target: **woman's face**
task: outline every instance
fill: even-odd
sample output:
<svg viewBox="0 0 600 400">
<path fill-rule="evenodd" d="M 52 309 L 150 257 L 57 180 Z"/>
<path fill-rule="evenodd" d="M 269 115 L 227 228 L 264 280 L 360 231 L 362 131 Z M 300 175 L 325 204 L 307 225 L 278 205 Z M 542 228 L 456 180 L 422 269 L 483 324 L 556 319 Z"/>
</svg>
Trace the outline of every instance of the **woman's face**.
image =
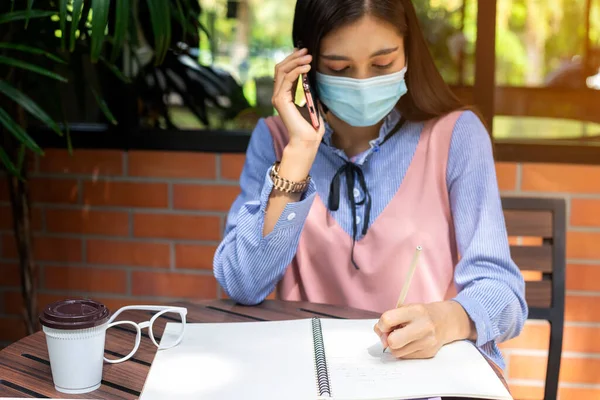
<svg viewBox="0 0 600 400">
<path fill-rule="evenodd" d="M 366 16 L 353 23 L 339 28 L 326 35 L 321 41 L 317 70 L 322 74 L 359 79 L 365 79 L 377 76 L 390 74 L 400 71 L 405 65 L 404 39 L 397 31 L 397 28 L 385 21 L 371 16 Z"/>
</svg>

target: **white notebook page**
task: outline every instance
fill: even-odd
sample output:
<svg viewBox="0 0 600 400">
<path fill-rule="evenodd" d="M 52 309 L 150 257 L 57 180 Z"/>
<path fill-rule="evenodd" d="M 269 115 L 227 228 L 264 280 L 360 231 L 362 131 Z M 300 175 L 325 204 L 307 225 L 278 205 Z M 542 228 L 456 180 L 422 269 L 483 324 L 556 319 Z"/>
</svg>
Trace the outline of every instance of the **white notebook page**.
<svg viewBox="0 0 600 400">
<path fill-rule="evenodd" d="M 170 349 L 158 351 L 153 362 L 141 396 L 140 400 L 187 399 L 254 400 L 286 399 L 297 400 L 317 399 L 317 394 L 314 367 L 314 358 L 311 320 L 304 319 L 284 322 L 263 322 L 187 324 L 184 338 L 180 345 Z M 179 330 L 178 324 L 168 323 L 164 335 L 172 335 Z"/>
<path fill-rule="evenodd" d="M 442 396 L 454 396 L 473 397 L 483 399 L 513 399 L 510 395 L 487 362 L 474 346 L 467 342 L 457 342 L 443 347 L 433 359 L 425 360 L 397 360 L 389 352 L 383 353 L 383 347 L 373 330 L 376 320 L 341 320 L 321 319 L 326 356 L 331 384 L 332 397 L 337 400 L 395 400 Z"/>
</svg>

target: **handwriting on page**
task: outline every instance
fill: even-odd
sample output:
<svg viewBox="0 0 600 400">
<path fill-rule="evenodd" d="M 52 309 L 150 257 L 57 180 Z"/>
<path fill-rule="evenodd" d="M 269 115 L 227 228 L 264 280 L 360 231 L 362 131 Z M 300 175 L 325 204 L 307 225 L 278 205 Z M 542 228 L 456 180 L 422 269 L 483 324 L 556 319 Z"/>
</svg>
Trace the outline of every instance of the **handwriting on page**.
<svg viewBox="0 0 600 400">
<path fill-rule="evenodd" d="M 354 355 L 346 357 L 340 356 L 330 357 L 329 363 L 332 375 L 345 380 L 357 381 L 363 383 L 370 383 L 386 381 L 398 381 L 404 375 L 401 364 L 403 360 L 398 360 L 391 354 L 387 352 L 383 354 L 381 345 L 378 343 L 371 346 L 363 353 L 361 357 Z"/>
<path fill-rule="evenodd" d="M 382 364 L 387 363 L 379 361 L 366 362 L 362 364 L 358 365 L 355 358 L 337 357 L 331 360 L 331 374 L 337 379 L 342 379 L 355 382 L 366 383 L 372 383 L 386 381 L 398 381 L 402 379 L 403 374 L 400 368 L 395 368 L 390 365 L 386 366 L 386 368 L 382 368 Z M 402 362 L 397 359 L 392 362 Z"/>
</svg>

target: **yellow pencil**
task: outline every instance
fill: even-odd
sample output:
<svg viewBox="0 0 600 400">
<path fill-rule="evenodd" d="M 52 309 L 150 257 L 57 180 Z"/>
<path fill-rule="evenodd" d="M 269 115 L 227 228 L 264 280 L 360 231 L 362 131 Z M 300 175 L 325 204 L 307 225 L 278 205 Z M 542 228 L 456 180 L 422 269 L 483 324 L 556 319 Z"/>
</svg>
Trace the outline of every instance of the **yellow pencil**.
<svg viewBox="0 0 600 400">
<path fill-rule="evenodd" d="M 422 246 L 417 246 L 408 272 L 396 305 L 396 309 L 403 305 L 404 302 L 409 289 L 412 278 L 416 269 L 418 259 L 420 254 L 422 250 Z M 386 351 L 387 347 L 383 349 L 383 353 Z"/>
</svg>

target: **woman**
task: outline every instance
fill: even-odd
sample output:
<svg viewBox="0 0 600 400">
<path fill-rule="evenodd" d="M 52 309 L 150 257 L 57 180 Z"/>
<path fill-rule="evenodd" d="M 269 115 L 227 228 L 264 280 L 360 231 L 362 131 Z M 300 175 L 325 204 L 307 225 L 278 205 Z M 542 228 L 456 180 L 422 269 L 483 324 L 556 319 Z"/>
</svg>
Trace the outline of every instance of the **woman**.
<svg viewBox="0 0 600 400">
<path fill-rule="evenodd" d="M 243 304 L 259 304 L 277 287 L 281 299 L 346 305 L 383 313 L 374 330 L 395 356 L 403 358 L 431 358 L 444 344 L 463 339 L 472 340 L 497 366 L 505 367 L 497 343 L 519 335 L 527 315 L 523 278 L 510 256 L 489 134 L 475 113 L 464 108 L 445 85 L 428 51 L 411 0 L 298 0 L 293 30 L 293 41 L 304 45 L 276 66 L 273 102 L 280 116 L 260 121 L 251 138 L 241 179 L 241 193 L 230 210 L 224 238 L 214 258 L 214 275 L 230 297 Z M 300 74 L 307 74 L 322 110 L 323 119 L 318 131 L 311 125 L 304 109 L 299 111 L 292 97 Z M 417 246 L 423 248 L 403 306 L 395 308 Z"/>
</svg>

